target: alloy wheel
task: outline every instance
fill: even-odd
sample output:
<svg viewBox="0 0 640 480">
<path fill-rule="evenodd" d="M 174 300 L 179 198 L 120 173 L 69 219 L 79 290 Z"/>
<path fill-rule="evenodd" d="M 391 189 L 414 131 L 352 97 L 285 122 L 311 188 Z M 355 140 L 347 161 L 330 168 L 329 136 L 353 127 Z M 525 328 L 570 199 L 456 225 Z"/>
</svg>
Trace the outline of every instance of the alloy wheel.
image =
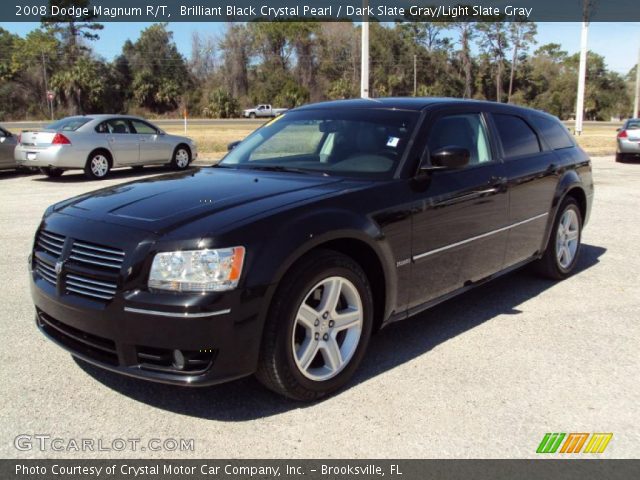
<svg viewBox="0 0 640 480">
<path fill-rule="evenodd" d="M 101 178 L 105 176 L 108 172 L 109 168 L 109 164 L 108 160 L 105 155 L 98 154 L 93 157 L 90 165 L 91 171 L 97 178 Z"/>
<path fill-rule="evenodd" d="M 558 225 L 556 240 L 556 256 L 558 263 L 562 268 L 567 269 L 570 267 L 575 258 L 579 242 L 579 230 L 580 226 L 577 213 L 569 207 L 563 214 Z"/>
<path fill-rule="evenodd" d="M 316 284 L 307 294 L 297 312 L 291 341 L 295 363 L 301 373 L 306 377 L 315 381 L 325 381 L 335 376 L 345 368 L 357 350 L 363 326 L 363 307 L 361 298 L 354 284 L 344 277 L 334 276 L 325 279 Z"/>
<path fill-rule="evenodd" d="M 175 156 L 175 160 L 177 167 L 182 169 L 187 167 L 189 163 L 189 156 L 188 152 L 184 149 L 182 148 L 177 150 Z"/>
</svg>

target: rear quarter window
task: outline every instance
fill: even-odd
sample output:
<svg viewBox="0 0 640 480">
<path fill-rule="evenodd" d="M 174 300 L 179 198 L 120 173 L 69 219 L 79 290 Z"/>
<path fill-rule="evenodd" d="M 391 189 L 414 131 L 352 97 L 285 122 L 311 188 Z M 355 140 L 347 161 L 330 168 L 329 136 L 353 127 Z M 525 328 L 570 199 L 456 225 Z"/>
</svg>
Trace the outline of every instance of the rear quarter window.
<svg viewBox="0 0 640 480">
<path fill-rule="evenodd" d="M 504 153 L 506 158 L 510 158 L 535 154 L 541 151 L 540 145 L 537 134 L 534 131 L 523 119 L 515 115 L 503 114 L 493 114 L 493 118 L 503 147 Z"/>
<path fill-rule="evenodd" d="M 553 150 L 557 150 L 574 147 L 575 146 L 574 142 L 566 128 L 559 121 L 541 116 L 532 116 L 531 121 L 533 124 L 540 132 L 546 141 Z"/>
</svg>

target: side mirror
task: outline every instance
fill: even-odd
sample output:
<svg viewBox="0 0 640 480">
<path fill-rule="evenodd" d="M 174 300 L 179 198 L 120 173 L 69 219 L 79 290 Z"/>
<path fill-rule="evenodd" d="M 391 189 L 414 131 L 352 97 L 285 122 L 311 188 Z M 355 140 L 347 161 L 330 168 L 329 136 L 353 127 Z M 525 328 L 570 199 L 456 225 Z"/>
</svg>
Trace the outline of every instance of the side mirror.
<svg viewBox="0 0 640 480">
<path fill-rule="evenodd" d="M 616 130 L 616 132 L 620 132 L 622 129 L 622 127 L 618 127 Z"/>
<path fill-rule="evenodd" d="M 427 153 L 424 154 L 420 164 L 420 172 L 424 173 L 435 170 L 442 170 L 463 168 L 469 164 L 470 156 L 469 150 L 463 147 L 452 145 L 448 146 L 442 147 L 432 152 L 430 156 L 431 162 L 427 161 L 429 157 Z"/>
<path fill-rule="evenodd" d="M 227 150 L 228 152 L 234 149 L 237 145 L 241 143 L 240 139 L 232 142 L 227 145 Z"/>
</svg>

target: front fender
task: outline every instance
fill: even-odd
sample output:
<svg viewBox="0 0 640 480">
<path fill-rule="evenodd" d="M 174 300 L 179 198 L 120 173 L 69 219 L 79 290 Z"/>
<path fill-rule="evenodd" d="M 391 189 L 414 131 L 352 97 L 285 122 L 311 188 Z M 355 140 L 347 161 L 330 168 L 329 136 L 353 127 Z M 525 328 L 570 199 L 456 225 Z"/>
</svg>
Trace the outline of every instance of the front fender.
<svg viewBox="0 0 640 480">
<path fill-rule="evenodd" d="M 292 219 L 290 211 L 285 221 L 274 222 L 271 218 L 270 225 L 280 225 L 277 229 L 269 234 L 267 239 L 263 239 L 257 246 L 251 262 L 250 274 L 247 278 L 247 287 L 278 284 L 294 263 L 311 250 L 332 241 L 345 239 L 358 241 L 373 251 L 378 259 L 384 273 L 385 297 L 385 319 L 396 302 L 397 278 L 393 253 L 380 228 L 373 219 L 353 212 L 333 208 L 315 212 L 302 212 Z"/>
</svg>

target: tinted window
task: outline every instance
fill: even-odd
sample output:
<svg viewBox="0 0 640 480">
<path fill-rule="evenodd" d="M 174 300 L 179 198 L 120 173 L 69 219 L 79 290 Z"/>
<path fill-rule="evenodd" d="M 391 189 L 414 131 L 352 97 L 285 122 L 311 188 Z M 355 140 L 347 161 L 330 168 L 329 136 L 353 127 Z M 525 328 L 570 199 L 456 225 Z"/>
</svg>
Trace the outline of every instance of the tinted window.
<svg viewBox="0 0 640 480">
<path fill-rule="evenodd" d="M 136 133 L 141 134 L 157 134 L 157 129 L 149 124 L 148 123 L 136 120 L 132 120 L 131 123 L 132 123 Z"/>
<path fill-rule="evenodd" d="M 470 153 L 470 165 L 485 163 L 491 161 L 491 157 L 487 134 L 481 119 L 481 114 L 460 114 L 443 117 L 437 120 L 431 128 L 429 134 L 427 144 L 430 152 L 433 152 L 443 147 L 450 146 L 454 146 L 466 148 Z"/>
<path fill-rule="evenodd" d="M 540 152 L 540 145 L 536 134 L 524 120 L 513 115 L 495 114 L 493 116 L 503 147 L 504 153 L 507 158 L 533 154 Z"/>
<path fill-rule="evenodd" d="M 567 130 L 559 121 L 544 117 L 538 116 L 533 116 L 531 120 L 534 125 L 540 132 L 552 149 L 556 150 L 573 147 L 574 145 L 572 138 Z"/>
<path fill-rule="evenodd" d="M 84 117 L 69 117 L 57 121 L 50 124 L 45 128 L 58 131 L 74 131 L 82 126 L 92 120 L 92 118 Z"/>
</svg>

